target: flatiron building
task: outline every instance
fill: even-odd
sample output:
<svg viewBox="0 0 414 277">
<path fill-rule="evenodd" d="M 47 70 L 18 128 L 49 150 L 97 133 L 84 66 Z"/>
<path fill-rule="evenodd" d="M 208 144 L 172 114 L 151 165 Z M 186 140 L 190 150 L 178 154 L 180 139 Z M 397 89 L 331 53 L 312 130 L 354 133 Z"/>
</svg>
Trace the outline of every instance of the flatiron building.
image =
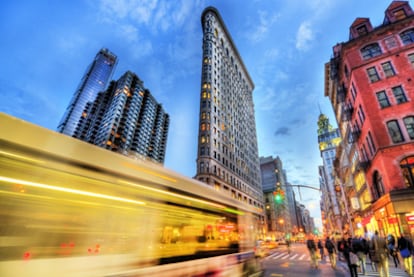
<svg viewBox="0 0 414 277">
<path fill-rule="evenodd" d="M 201 19 L 203 34 L 202 57 L 202 71 L 200 93 L 200 107 L 197 164 L 197 173 L 195 178 L 211 186 L 219 193 L 226 194 L 248 205 L 258 208 L 258 214 L 262 213 L 263 207 L 263 196 L 261 184 L 260 164 L 258 152 L 253 96 L 254 84 L 232 39 L 218 11 L 212 7 L 208 7 L 203 11 Z"/>
</svg>

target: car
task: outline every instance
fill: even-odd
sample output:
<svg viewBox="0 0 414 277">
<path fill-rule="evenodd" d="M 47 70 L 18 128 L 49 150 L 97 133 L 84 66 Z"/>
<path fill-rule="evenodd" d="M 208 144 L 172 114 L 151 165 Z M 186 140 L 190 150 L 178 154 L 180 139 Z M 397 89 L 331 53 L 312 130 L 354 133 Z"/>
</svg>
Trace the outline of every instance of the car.
<svg viewBox="0 0 414 277">
<path fill-rule="evenodd" d="M 271 240 L 267 240 L 266 239 L 265 244 L 268 249 L 273 249 L 278 247 L 279 243 L 276 241 Z"/>
<path fill-rule="evenodd" d="M 287 243 L 285 239 L 280 239 L 276 241 L 278 242 L 277 243 L 280 245 L 287 245 Z"/>
<path fill-rule="evenodd" d="M 254 252 L 256 257 L 262 258 L 268 255 L 269 255 L 269 249 L 266 244 L 263 240 L 259 240 L 255 242 Z"/>
</svg>

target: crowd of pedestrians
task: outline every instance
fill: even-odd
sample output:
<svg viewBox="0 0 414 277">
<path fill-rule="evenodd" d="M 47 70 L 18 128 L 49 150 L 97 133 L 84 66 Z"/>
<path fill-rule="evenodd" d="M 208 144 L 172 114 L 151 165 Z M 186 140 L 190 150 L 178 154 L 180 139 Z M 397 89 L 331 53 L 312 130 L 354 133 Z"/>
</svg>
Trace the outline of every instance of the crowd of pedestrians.
<svg viewBox="0 0 414 277">
<path fill-rule="evenodd" d="M 413 262 L 414 248 L 413 243 L 409 236 L 401 234 L 397 240 L 392 233 L 385 237 L 379 235 L 377 230 L 371 238 L 357 237 L 352 238 L 347 233 L 340 239 L 336 241 L 334 237 L 327 237 L 323 242 L 320 238 L 316 243 L 313 236 L 308 237 L 307 243 L 307 247 L 310 253 L 311 259 L 311 267 L 318 268 L 318 259 L 325 260 L 325 249 L 326 249 L 332 268 L 336 270 L 338 256 L 341 255 L 348 266 L 351 277 L 355 277 L 366 274 L 368 261 L 371 263 L 371 271 L 377 271 L 381 277 L 389 277 L 389 261 L 396 267 L 400 267 L 404 269 L 408 276 L 413 276 Z"/>
</svg>

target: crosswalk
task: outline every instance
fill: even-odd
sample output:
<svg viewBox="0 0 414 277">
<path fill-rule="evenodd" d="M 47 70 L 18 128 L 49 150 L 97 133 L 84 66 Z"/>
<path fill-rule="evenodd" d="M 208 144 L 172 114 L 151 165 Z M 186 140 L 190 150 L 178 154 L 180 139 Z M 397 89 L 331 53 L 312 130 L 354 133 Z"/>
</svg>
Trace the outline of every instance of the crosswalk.
<svg viewBox="0 0 414 277">
<path fill-rule="evenodd" d="M 281 252 L 276 251 L 263 259 L 269 260 L 292 261 L 310 261 L 310 257 L 309 253 L 290 253 L 290 254 L 285 251 Z M 401 276 L 408 277 L 407 273 L 401 268 L 396 268 L 390 265 L 389 268 L 390 277 L 403 277 Z M 368 261 L 366 267 L 366 271 L 364 275 L 361 274 L 359 269 L 358 272 L 358 276 L 380 276 L 379 272 L 374 269 Z M 324 263 L 330 264 L 329 259 L 330 258 L 326 258 Z M 343 262 L 343 267 L 347 269 L 347 264 Z M 341 262 L 338 261 L 338 267 Z"/>
<path fill-rule="evenodd" d="M 296 253 L 292 253 L 290 254 L 286 252 L 275 252 L 273 253 L 265 258 L 265 259 L 270 260 L 292 260 L 299 261 L 310 261 L 310 258 L 309 253 L 300 253 L 302 254 Z"/>
<path fill-rule="evenodd" d="M 402 269 L 397 267 L 397 268 L 393 266 L 389 266 L 389 276 L 392 277 L 402 277 L 402 276 L 406 277 L 409 275 Z M 366 269 L 365 275 L 359 274 L 359 276 L 380 276 L 380 273 L 377 271 L 373 270 L 373 269 L 369 263 L 368 263 L 366 267 L 367 271 Z"/>
</svg>

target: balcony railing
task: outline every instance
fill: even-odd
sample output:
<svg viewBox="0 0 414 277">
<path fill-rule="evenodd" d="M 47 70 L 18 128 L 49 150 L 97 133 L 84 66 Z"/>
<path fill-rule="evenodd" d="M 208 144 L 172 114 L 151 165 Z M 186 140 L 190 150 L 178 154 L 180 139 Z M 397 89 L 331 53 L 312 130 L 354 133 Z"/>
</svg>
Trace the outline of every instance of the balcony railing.
<svg viewBox="0 0 414 277">
<path fill-rule="evenodd" d="M 347 92 L 347 88 L 346 88 L 345 84 L 342 83 L 342 84 L 337 87 L 337 103 L 343 103 L 345 100 Z"/>
<path fill-rule="evenodd" d="M 351 143 L 355 143 L 359 138 L 361 134 L 361 131 L 359 130 L 355 130 L 351 132 L 348 137 L 348 142 Z"/>
<path fill-rule="evenodd" d="M 334 81 L 336 81 L 338 79 L 338 75 L 339 63 L 340 60 L 337 56 L 336 58 L 332 58 L 330 61 L 330 79 Z"/>
<path fill-rule="evenodd" d="M 342 107 L 342 119 L 343 121 L 347 121 L 351 120 L 354 109 L 352 105 L 350 104 L 344 104 Z"/>
<path fill-rule="evenodd" d="M 371 163 L 371 161 L 369 160 L 362 160 L 364 161 L 359 161 L 356 167 L 357 170 L 361 170 L 365 171 L 370 167 Z"/>
</svg>

